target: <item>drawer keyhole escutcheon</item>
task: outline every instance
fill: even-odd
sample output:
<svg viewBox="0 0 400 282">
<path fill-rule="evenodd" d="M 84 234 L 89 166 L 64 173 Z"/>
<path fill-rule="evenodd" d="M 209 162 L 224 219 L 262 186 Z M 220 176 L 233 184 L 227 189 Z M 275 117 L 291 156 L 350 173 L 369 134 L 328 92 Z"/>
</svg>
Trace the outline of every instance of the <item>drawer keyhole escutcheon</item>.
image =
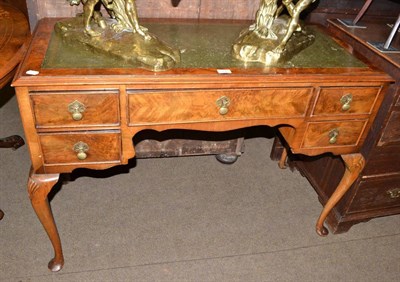
<svg viewBox="0 0 400 282">
<path fill-rule="evenodd" d="M 347 94 L 343 96 L 342 96 L 340 100 L 340 102 L 342 105 L 342 109 L 343 111 L 347 111 L 350 110 L 351 106 L 351 103 L 353 99 L 353 95 L 351 94 Z"/>
<path fill-rule="evenodd" d="M 76 121 L 78 121 L 82 119 L 83 117 L 83 112 L 84 112 L 86 108 L 85 105 L 77 100 L 74 101 L 68 105 L 68 111 L 72 114 L 72 118 Z"/>
<path fill-rule="evenodd" d="M 329 135 L 329 143 L 331 144 L 335 144 L 337 141 L 337 139 L 339 135 L 339 131 L 336 127 L 335 129 L 333 129 L 329 132 L 328 137 Z"/>
<path fill-rule="evenodd" d="M 219 114 L 221 115 L 225 115 L 227 114 L 229 110 L 230 100 L 228 97 L 224 96 L 221 96 L 216 102 L 216 103 L 219 108 Z"/>
<path fill-rule="evenodd" d="M 391 199 L 393 199 L 400 198 L 400 188 L 397 188 L 389 190 L 385 193 L 387 193 Z"/>
<path fill-rule="evenodd" d="M 89 145 L 81 141 L 79 141 L 73 146 L 73 150 L 77 153 L 77 158 L 80 160 L 85 160 L 87 157 L 86 151 L 87 153 L 89 150 Z"/>
</svg>

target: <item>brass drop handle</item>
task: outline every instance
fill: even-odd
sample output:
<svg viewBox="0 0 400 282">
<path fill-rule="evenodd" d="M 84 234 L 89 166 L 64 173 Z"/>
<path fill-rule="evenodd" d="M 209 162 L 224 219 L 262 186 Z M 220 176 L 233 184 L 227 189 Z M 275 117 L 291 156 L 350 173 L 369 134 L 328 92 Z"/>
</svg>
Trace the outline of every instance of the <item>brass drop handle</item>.
<svg viewBox="0 0 400 282">
<path fill-rule="evenodd" d="M 339 135 L 339 130 L 335 128 L 336 129 L 331 130 L 328 135 L 329 137 L 329 143 L 331 144 L 335 144 L 337 141 L 337 139 Z"/>
<path fill-rule="evenodd" d="M 89 145 L 81 141 L 79 141 L 73 146 L 73 150 L 77 153 L 77 158 L 80 160 L 85 160 L 87 157 L 87 153 L 89 150 Z"/>
<path fill-rule="evenodd" d="M 342 111 L 346 111 L 350 110 L 351 106 L 351 103 L 353 99 L 353 95 L 351 94 L 347 94 L 343 96 L 342 96 L 340 100 L 340 102 L 342 105 Z"/>
<path fill-rule="evenodd" d="M 219 114 L 221 115 L 225 115 L 227 114 L 229 110 L 230 100 L 228 97 L 224 96 L 221 96 L 216 102 L 216 103 L 219 108 Z"/>
<path fill-rule="evenodd" d="M 72 118 L 76 121 L 82 120 L 83 116 L 83 114 L 86 108 L 85 105 L 77 100 L 74 101 L 68 105 L 68 111 L 72 114 Z"/>
<path fill-rule="evenodd" d="M 393 199 L 400 198 L 400 188 L 397 188 L 389 190 L 385 193 L 387 193 L 391 199 Z"/>
</svg>

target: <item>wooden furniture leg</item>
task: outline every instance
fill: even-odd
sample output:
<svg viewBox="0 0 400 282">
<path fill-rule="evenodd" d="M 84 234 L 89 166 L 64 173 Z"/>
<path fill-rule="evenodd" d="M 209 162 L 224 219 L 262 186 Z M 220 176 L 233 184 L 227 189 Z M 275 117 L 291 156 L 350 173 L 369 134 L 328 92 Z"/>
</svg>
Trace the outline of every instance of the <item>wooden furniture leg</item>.
<svg viewBox="0 0 400 282">
<path fill-rule="evenodd" d="M 286 148 L 283 148 L 282 154 L 278 164 L 279 168 L 284 169 L 288 168 L 287 167 L 286 162 L 287 162 L 287 158 L 288 154 Z"/>
<path fill-rule="evenodd" d="M 28 181 L 28 189 L 29 197 L 31 201 L 33 208 L 44 228 L 53 246 L 54 252 L 54 258 L 50 260 L 48 267 L 51 271 L 55 272 L 61 270 L 63 266 L 64 262 L 60 238 L 58 232 L 49 203 L 48 198 L 48 194 L 52 188 L 57 182 L 59 178 L 59 174 L 36 174 L 31 170 Z"/>
<path fill-rule="evenodd" d="M 4 213 L 1 209 L 0 212 L 0 220 L 4 217 Z"/>
<path fill-rule="evenodd" d="M 14 151 L 25 144 L 23 139 L 19 136 L 18 135 L 14 135 L 12 136 L 7 137 L 3 138 L 0 138 L 0 148 L 13 148 Z"/>
<path fill-rule="evenodd" d="M 341 180 L 336 189 L 325 205 L 320 215 L 316 224 L 316 232 L 321 236 L 325 236 L 329 233 L 327 228 L 323 225 L 326 218 L 332 209 L 340 200 L 343 196 L 348 190 L 355 180 L 359 175 L 365 165 L 365 160 L 363 156 L 359 153 L 355 154 L 341 155 L 346 167 L 345 172 Z"/>
</svg>

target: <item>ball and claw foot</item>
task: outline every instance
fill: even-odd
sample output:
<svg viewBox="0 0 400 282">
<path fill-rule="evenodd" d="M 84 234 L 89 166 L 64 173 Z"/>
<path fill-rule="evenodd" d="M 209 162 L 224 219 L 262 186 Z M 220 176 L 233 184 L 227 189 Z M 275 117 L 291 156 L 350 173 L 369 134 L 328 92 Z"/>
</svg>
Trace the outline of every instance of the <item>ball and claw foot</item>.
<svg viewBox="0 0 400 282">
<path fill-rule="evenodd" d="M 328 229 L 324 226 L 318 227 L 317 225 L 316 230 L 317 234 L 322 237 L 326 237 L 329 233 Z"/>
<path fill-rule="evenodd" d="M 61 270 L 63 268 L 64 262 L 63 260 L 59 261 L 56 261 L 53 257 L 53 260 L 52 258 L 48 264 L 48 268 L 53 272 L 57 272 Z"/>
</svg>

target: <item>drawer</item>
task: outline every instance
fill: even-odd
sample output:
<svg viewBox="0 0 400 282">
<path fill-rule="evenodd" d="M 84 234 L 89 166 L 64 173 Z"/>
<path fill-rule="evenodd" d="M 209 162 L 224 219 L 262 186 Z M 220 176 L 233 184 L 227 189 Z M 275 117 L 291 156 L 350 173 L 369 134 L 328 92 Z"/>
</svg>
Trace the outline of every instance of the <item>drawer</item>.
<svg viewBox="0 0 400 282">
<path fill-rule="evenodd" d="M 400 174 L 400 165 L 398 165 L 400 158 L 400 142 L 395 144 L 390 144 L 390 146 L 376 146 L 371 149 L 368 154 L 368 164 L 364 169 L 362 173 L 365 176 L 375 176 L 381 174 Z"/>
<path fill-rule="evenodd" d="M 375 104 L 376 99 L 380 91 L 381 87 L 324 87 L 320 89 L 316 104 L 313 110 L 313 116 L 336 115 L 361 114 L 370 114 Z"/>
<path fill-rule="evenodd" d="M 306 130 L 305 136 L 303 140 L 302 146 L 303 148 L 320 147 L 355 146 L 358 144 L 360 138 L 368 121 L 369 120 L 352 120 L 354 121 L 334 122 L 317 122 L 309 123 Z"/>
<path fill-rule="evenodd" d="M 312 94 L 312 88 L 257 88 L 259 89 L 200 90 L 192 91 L 188 90 L 174 91 L 156 91 L 158 92 L 129 91 L 129 125 L 180 123 L 230 120 L 253 119 L 288 117 L 301 117 L 305 116 Z"/>
<path fill-rule="evenodd" d="M 86 163 L 102 162 L 113 161 L 120 161 L 121 139 L 119 132 L 111 131 L 98 131 L 100 132 L 82 133 L 69 133 L 39 134 L 45 164 Z"/>
<path fill-rule="evenodd" d="M 31 100 L 35 117 L 36 127 L 39 128 L 92 126 L 119 125 L 119 97 L 117 91 L 99 91 L 95 92 L 89 91 L 80 91 L 76 92 L 36 93 L 29 96 Z"/>
<path fill-rule="evenodd" d="M 400 176 L 387 176 L 385 177 L 369 178 L 361 181 L 356 194 L 351 204 L 349 209 L 349 213 L 361 212 L 368 211 L 377 210 L 387 208 L 400 207 Z"/>
</svg>

